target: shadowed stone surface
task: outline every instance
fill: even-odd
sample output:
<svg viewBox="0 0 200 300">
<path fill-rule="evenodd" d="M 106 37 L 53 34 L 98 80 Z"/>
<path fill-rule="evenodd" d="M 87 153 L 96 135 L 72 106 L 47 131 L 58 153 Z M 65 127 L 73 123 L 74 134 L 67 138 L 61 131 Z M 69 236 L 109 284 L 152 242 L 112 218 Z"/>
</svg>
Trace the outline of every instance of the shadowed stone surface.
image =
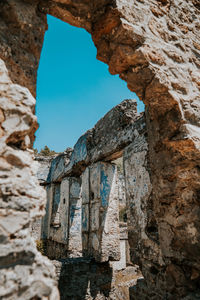
<svg viewBox="0 0 200 300">
<path fill-rule="evenodd" d="M 98 263 L 89 259 L 78 258 L 74 259 L 70 259 L 57 261 L 53 261 L 56 268 L 57 277 L 59 281 L 59 288 L 61 296 L 61 300 L 86 300 L 84 299 L 92 300 L 96 300 L 100 299 L 104 300 L 108 299 L 125 300 L 129 299 L 129 290 L 131 286 L 135 284 L 137 280 L 141 275 L 137 268 L 132 266 L 120 271 L 114 271 L 112 267 L 109 263 Z"/>
</svg>

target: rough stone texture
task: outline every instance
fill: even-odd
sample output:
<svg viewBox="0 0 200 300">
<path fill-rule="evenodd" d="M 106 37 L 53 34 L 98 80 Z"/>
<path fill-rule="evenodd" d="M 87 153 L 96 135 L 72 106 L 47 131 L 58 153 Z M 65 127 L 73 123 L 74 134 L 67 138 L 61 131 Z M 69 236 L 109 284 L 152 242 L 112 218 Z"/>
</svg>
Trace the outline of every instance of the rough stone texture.
<svg viewBox="0 0 200 300">
<path fill-rule="evenodd" d="M 28 149 L 30 145 L 36 125 L 36 118 L 33 113 L 34 112 L 35 100 L 27 89 L 12 83 L 9 77 L 4 63 L 0 59 L 0 104 L 1 124 L 0 129 L 1 133 L 0 154 L 0 252 L 0 299 L 32 299 L 37 296 L 40 299 L 59 299 L 55 281 L 53 277 L 54 273 L 53 267 L 47 258 L 43 257 L 37 252 L 35 244 L 30 234 L 30 226 L 36 217 L 41 217 L 44 212 L 43 208 L 45 204 L 45 195 L 44 191 L 39 185 L 36 176 L 37 168 L 37 164 L 33 159 L 33 151 Z"/>
<path fill-rule="evenodd" d="M 46 185 L 47 194 L 47 198 L 46 213 L 43 219 L 41 233 L 42 231 L 41 238 L 45 240 L 47 251 L 48 257 L 55 259 L 69 257 L 79 257 L 82 253 L 82 243 L 81 220 L 81 206 L 82 202 L 81 195 L 81 183 L 79 178 L 65 177 L 61 183 Z"/>
<path fill-rule="evenodd" d="M 29 89 L 31 93 L 35 96 L 37 71 L 41 51 L 44 37 L 45 30 L 47 29 L 46 16 L 38 10 L 38 1 L 8 0 L 2 0 L 0 3 L 0 57 L 6 64 L 12 82 L 25 86 Z"/>
<path fill-rule="evenodd" d="M 115 271 L 109 263 L 101 263 L 101 264 L 89 259 L 78 258 L 76 259 L 70 259 L 57 261 L 53 261 L 56 268 L 57 277 L 59 282 L 59 289 L 61 297 L 61 300 L 103 300 L 108 299 L 125 300 L 129 299 L 129 290 L 131 286 L 135 285 L 137 281 L 141 276 L 141 275 L 137 267 L 131 266 L 123 270 L 119 271 Z"/>
<path fill-rule="evenodd" d="M 96 261 L 104 262 L 110 260 L 120 260 L 120 244 L 119 237 L 120 239 L 119 222 L 119 206 L 117 182 L 117 170 L 114 164 L 103 162 L 99 162 L 92 165 L 86 169 L 82 176 L 82 237 L 83 251 L 85 255 L 90 255 L 95 258 Z"/>
<path fill-rule="evenodd" d="M 0 216 L 0 263 L 1 267 L 0 274 L 0 299 L 59 299 L 54 273 L 54 269 L 51 263 L 36 250 L 35 244 L 30 234 L 30 226 L 36 217 L 40 217 L 44 214 L 45 195 L 36 178 L 37 163 L 33 161 L 33 153 L 30 149 L 34 139 L 34 133 L 38 126 L 36 117 L 34 116 L 35 108 L 35 100 L 25 86 L 35 95 L 36 74 L 46 26 L 46 16 L 38 11 L 36 2 L 26 4 L 22 1 L 5 0 L 0 2 Z"/>
<path fill-rule="evenodd" d="M 82 175 L 81 178 L 69 177 L 64 177 L 60 183 L 52 184 L 46 186 L 47 194 L 47 198 L 46 213 L 43 219 L 42 226 L 42 239 L 45 240 L 48 256 L 55 259 L 69 257 L 77 257 L 82 256 L 82 251 L 85 256 L 91 256 L 97 261 L 103 262 L 110 260 L 120 260 L 120 241 L 119 218 L 119 202 L 117 170 L 116 165 L 106 162 L 99 162 L 89 166 Z"/>
<path fill-rule="evenodd" d="M 125 208 L 126 206 L 126 193 L 125 182 L 125 178 L 123 174 L 118 173 L 118 182 L 119 198 L 119 202 L 120 208 Z"/>
<path fill-rule="evenodd" d="M 42 218 L 37 218 L 37 219 L 32 222 L 31 222 L 30 226 L 31 234 L 32 237 L 36 242 L 40 240 L 41 238 L 41 234 L 42 222 Z"/>
<path fill-rule="evenodd" d="M 81 228 L 82 218 L 82 207 L 81 186 L 81 182 L 80 178 L 70 178 L 70 184 L 71 182 L 69 196 L 70 197 L 69 204 L 69 228 L 68 249 L 69 257 L 75 257 L 82 256 L 82 232 Z"/>
<path fill-rule="evenodd" d="M 127 208 L 128 218 L 128 236 L 130 248 L 130 257 L 131 261 L 139 265 L 140 265 L 142 273 L 146 275 L 146 280 L 152 280 L 148 277 L 148 273 L 154 275 L 157 269 L 157 265 L 163 265 L 164 263 L 162 259 L 158 238 L 158 226 L 155 220 L 154 212 L 152 210 L 152 202 L 151 195 L 152 187 L 149 174 L 148 147 L 145 135 L 138 135 L 133 144 L 132 142 L 124 151 L 124 157 L 123 155 L 126 189 Z M 145 293 L 148 294 L 147 290 Z"/>
<path fill-rule="evenodd" d="M 50 234 L 50 232 L 51 216 L 53 201 L 53 196 L 54 184 L 53 184 L 46 186 L 46 195 L 47 199 L 45 209 L 45 214 L 42 220 L 41 229 L 41 237 L 44 239 L 48 239 Z"/>
<path fill-rule="evenodd" d="M 112 74 L 119 74 L 122 79 L 126 80 L 130 89 L 136 92 L 146 105 L 146 110 L 152 189 L 152 207 L 158 227 L 158 237 L 163 264 L 158 264 L 154 274 L 148 273 L 151 278 L 148 282 L 149 289 L 162 299 L 165 296 L 182 298 L 190 294 L 194 297 L 193 292 L 200 293 L 198 286 L 200 278 L 199 250 L 200 240 L 199 200 L 200 180 L 199 164 L 200 156 L 200 110 L 199 99 L 200 77 L 198 69 L 200 65 L 199 35 L 200 7 L 197 1 L 168 0 L 162 1 L 153 0 L 133 1 L 116 0 L 100 1 L 80 1 L 75 4 L 72 0 L 66 4 L 58 0 L 56 1 L 40 1 L 40 8 L 74 25 L 84 27 L 91 32 L 95 44 L 97 48 L 97 58 L 107 63 Z"/>
<path fill-rule="evenodd" d="M 199 297 L 200 257 L 199 203 L 200 177 L 199 165 L 200 157 L 200 135 L 199 131 L 200 115 L 199 99 L 200 77 L 198 69 L 200 65 L 199 34 L 199 2 L 195 0 L 188 1 L 176 0 L 137 0 L 133 1 L 117 0 L 103 0 L 95 1 L 83 0 L 75 1 L 55 0 L 27 1 L 17 0 L 4 0 L 0 2 L 1 23 L 1 30 L 0 41 L 2 50 L 0 55 L 4 60 L 12 80 L 27 87 L 34 93 L 37 67 L 45 28 L 45 14 L 49 13 L 73 25 L 86 28 L 92 35 L 93 40 L 97 48 L 97 58 L 107 63 L 112 74 L 119 74 L 122 79 L 126 80 L 130 89 L 136 92 L 146 105 L 146 113 L 149 150 L 149 162 L 152 187 L 152 208 L 158 229 L 158 238 L 163 264 L 158 264 L 156 270 L 144 274 L 152 297 L 159 299 L 189 298 L 194 299 Z M 10 180 L 8 184 L 11 189 L 11 196 L 16 197 L 16 191 L 25 189 L 25 193 L 28 197 L 27 206 L 31 207 L 32 201 L 29 195 L 30 187 L 22 184 L 22 180 L 14 179 L 13 169 L 21 170 L 19 166 L 27 152 L 21 152 L 29 142 L 25 136 L 30 136 L 32 142 L 36 123 L 32 116 L 28 122 L 31 129 L 20 130 L 16 134 L 16 125 L 11 126 L 9 130 L 1 126 L 0 134 L 10 138 L 6 142 L 12 155 L 5 159 L 6 155 L 5 148 L 1 146 L 1 158 L 5 166 L 5 160 L 11 162 L 13 153 L 21 153 L 14 161 L 12 166 L 7 168 L 3 181 Z M 27 122 L 23 118 L 24 113 L 20 112 L 18 107 L 14 105 L 12 124 L 19 118 L 19 122 Z M 24 88 L 12 85 L 13 89 L 11 96 Z M 2 120 L 5 116 L 5 112 L 10 110 L 6 106 L 0 114 Z M 9 226 L 12 222 L 6 209 L 6 219 Z M 27 172 L 34 172 L 30 168 L 26 158 Z M 1 83 L 3 91 L 8 95 L 8 89 L 4 89 L 5 85 Z M 3 195 L 9 190 L 7 183 L 2 186 L 7 187 Z M 18 205 L 22 206 L 23 194 Z M 9 239 L 9 233 L 5 233 L 5 239 Z M 152 248 L 152 257 L 157 253 Z M 5 140 L 3 136 L 1 144 L 5 145 Z M 25 180 L 29 181 L 32 176 L 27 176 Z M 3 205 L 13 205 L 14 201 L 8 203 Z M 24 112 L 29 113 L 27 107 Z M 31 208 L 26 211 L 31 213 Z M 24 241 L 29 240 L 25 236 Z M 38 203 L 38 208 L 42 206 Z"/>
<path fill-rule="evenodd" d="M 79 176 L 89 164 L 102 160 L 110 161 L 122 156 L 122 152 L 123 148 L 132 142 L 135 137 L 135 130 L 143 133 L 144 121 L 144 117 L 142 113 L 138 115 L 136 107 L 136 100 L 130 99 L 122 102 L 109 111 L 103 118 L 99 120 L 95 126 L 80 137 L 74 147 L 73 151 L 69 151 L 69 153 L 64 153 L 58 156 L 52 161 L 50 171 L 46 182 L 56 182 L 61 180 L 65 176 Z"/>
<path fill-rule="evenodd" d="M 35 159 L 37 161 L 39 165 L 37 173 L 37 177 L 41 185 L 46 183 L 47 181 L 48 176 L 51 164 L 51 160 L 52 161 L 54 157 L 48 157 L 40 156 L 36 156 Z"/>
<path fill-rule="evenodd" d="M 129 259 L 129 255 L 127 255 L 129 252 L 128 238 L 128 234 L 127 227 L 121 224 L 120 225 L 120 260 L 118 261 L 110 262 L 111 267 L 112 265 L 113 270 L 119 270 L 126 269 L 126 268 L 128 264 Z"/>
<path fill-rule="evenodd" d="M 67 165 L 69 164 L 71 155 L 72 154 L 72 150 L 71 148 L 67 148 L 67 150 L 63 153 L 59 155 L 51 161 L 51 164 L 50 169 L 48 175 L 46 179 L 46 183 L 55 182 L 57 182 L 61 180 L 64 175 L 64 171 Z"/>
</svg>

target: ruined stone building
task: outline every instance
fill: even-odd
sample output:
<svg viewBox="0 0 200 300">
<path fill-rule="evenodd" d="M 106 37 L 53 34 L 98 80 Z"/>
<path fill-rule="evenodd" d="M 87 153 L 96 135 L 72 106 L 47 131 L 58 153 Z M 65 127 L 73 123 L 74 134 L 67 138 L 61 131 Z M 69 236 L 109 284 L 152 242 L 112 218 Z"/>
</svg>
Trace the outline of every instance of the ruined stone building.
<svg viewBox="0 0 200 300">
<path fill-rule="evenodd" d="M 137 104 L 135 100 L 125 100 L 110 111 L 90 130 L 80 137 L 73 150 L 68 148 L 65 152 L 52 158 L 48 157 L 35 156 L 40 165 L 37 175 L 41 185 L 45 187 L 47 195 L 46 213 L 42 220 L 36 220 L 32 225 L 32 231 L 36 242 L 42 245 L 44 254 L 53 260 L 57 270 L 61 299 L 93 299 L 90 294 L 96 292 L 95 299 L 102 297 L 124 299 L 130 299 L 130 289 L 135 282 L 143 277 L 138 267 L 130 262 L 130 252 L 128 240 L 126 208 L 126 194 L 130 208 L 133 204 L 133 198 L 129 195 L 137 188 L 135 203 L 140 202 L 142 198 L 148 197 L 151 190 L 151 186 L 147 169 L 147 158 L 146 127 L 144 113 L 137 114 Z M 67 275 L 68 263 L 73 265 L 74 261 L 80 275 L 83 267 L 87 269 L 93 264 L 99 268 L 103 266 L 104 272 L 98 277 L 103 280 L 103 284 L 99 281 L 86 289 L 81 279 L 80 287 L 77 294 L 76 283 L 73 287 L 74 274 Z M 110 273 L 106 278 L 106 286 L 103 278 L 105 272 Z M 84 276 L 90 278 L 90 271 L 87 271 Z M 66 286 L 61 286 L 61 280 L 65 280 Z M 108 283 L 114 288 L 107 288 Z M 120 283 L 115 279 L 119 277 Z M 142 220 L 142 215 L 138 215 Z M 70 289 L 65 288 L 70 285 Z M 75 258 L 71 260 L 66 258 Z"/>
<path fill-rule="evenodd" d="M 198 0 L 95 0 L 0 0 L 0 211 L 0 299 L 59 299 L 56 276 L 59 278 L 59 289 L 73 299 L 70 293 L 76 283 L 83 286 L 88 299 L 108 299 L 117 295 L 122 300 L 126 292 L 120 282 L 132 282 L 128 292 L 133 299 L 180 299 L 191 300 L 200 298 L 200 121 L 200 5 Z M 35 114 L 35 98 L 37 70 L 45 32 L 47 28 L 46 15 L 50 14 L 72 25 L 84 28 L 90 33 L 97 50 L 97 58 L 109 65 L 110 74 L 119 74 L 120 78 L 126 81 L 129 89 L 135 92 L 145 104 L 145 114 L 137 116 L 133 106 L 127 115 L 123 104 L 106 115 L 104 121 L 100 120 L 93 129 L 80 138 L 69 158 L 69 152 L 57 157 L 52 161 L 47 182 L 42 182 L 46 187 L 49 201 L 47 205 L 52 209 L 51 215 L 45 214 L 46 194 L 37 179 L 37 163 L 34 159 L 32 147 L 34 139 L 34 134 L 38 126 Z M 128 238 L 130 250 L 130 260 L 133 265 L 139 265 L 143 278 L 139 278 L 128 267 L 114 274 L 107 262 L 119 262 L 120 246 L 119 224 L 115 198 L 116 167 L 111 161 L 123 156 L 126 187 Z M 57 276 L 52 262 L 38 251 L 30 232 L 31 223 L 44 215 L 42 234 L 55 246 L 70 236 L 68 247 L 73 254 L 73 248 L 77 239 L 74 220 L 79 217 L 80 210 L 82 227 L 81 234 L 82 245 L 76 244 L 76 250 L 80 249 L 82 253 L 95 259 L 87 262 L 81 257 L 55 261 Z M 67 231 L 61 229 L 67 224 L 61 224 L 65 208 L 71 211 L 68 220 Z M 113 134 L 112 138 L 104 133 L 106 118 L 109 118 L 107 133 Z M 119 113 L 118 119 L 113 119 L 115 113 Z M 85 280 L 85 272 L 89 276 Z M 97 292 L 96 286 L 101 287 Z"/>
</svg>

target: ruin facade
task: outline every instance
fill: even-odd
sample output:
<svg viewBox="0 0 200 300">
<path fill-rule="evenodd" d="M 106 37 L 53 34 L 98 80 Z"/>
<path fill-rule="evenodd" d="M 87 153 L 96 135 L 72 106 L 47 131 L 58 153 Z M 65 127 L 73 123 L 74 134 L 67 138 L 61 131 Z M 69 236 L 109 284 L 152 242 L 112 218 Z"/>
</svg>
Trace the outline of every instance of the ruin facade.
<svg viewBox="0 0 200 300">
<path fill-rule="evenodd" d="M 0 295 L 2 299 L 59 299 L 50 262 L 38 253 L 29 232 L 30 222 L 44 214 L 45 194 L 40 187 L 36 178 L 36 165 L 33 161 L 32 147 L 37 121 L 34 115 L 35 105 L 36 76 L 45 30 L 47 29 L 46 14 L 50 14 L 72 25 L 85 28 L 91 34 L 97 50 L 97 58 L 108 64 L 111 74 L 119 74 L 122 79 L 126 81 L 130 90 L 134 91 L 146 105 L 147 142 L 148 148 L 144 147 L 141 155 L 130 147 L 127 154 L 135 153 L 137 159 L 131 158 L 133 168 L 129 171 L 138 170 L 137 160 L 142 162 L 147 152 L 148 162 L 141 167 L 149 169 L 149 178 L 144 176 L 143 182 L 148 186 L 151 181 L 151 192 L 146 199 L 138 192 L 142 203 L 133 209 L 134 222 L 129 238 L 131 249 L 131 258 L 139 264 L 145 279 L 135 290 L 136 299 L 141 299 L 142 292 L 150 299 L 198 299 L 200 292 L 199 288 L 200 274 L 200 239 L 199 212 L 200 170 L 199 166 L 200 156 L 200 76 L 199 72 L 200 60 L 199 32 L 200 10 L 199 0 L 184 1 L 180 0 L 140 0 L 130 1 L 118 0 L 80 1 L 50 0 L 3 0 L 0 4 L 0 122 L 0 170 L 1 214 L 0 222 L 1 238 L 0 250 L 1 268 L 0 274 L 1 282 Z M 76 166 L 79 159 L 74 153 L 74 172 L 77 172 Z M 136 217 L 139 211 L 143 215 L 141 219 Z M 90 157 L 95 159 L 97 153 L 93 152 Z M 65 168 L 66 176 L 71 166 Z M 135 237 L 134 231 L 137 226 L 137 233 Z M 135 190 L 130 199 L 135 196 Z M 87 155 L 84 162 L 87 164 Z"/>
<path fill-rule="evenodd" d="M 105 262 L 111 260 L 120 261 L 120 248 L 125 246 L 124 242 L 126 238 L 122 238 L 122 232 L 126 231 L 123 225 L 120 231 L 119 221 L 119 208 L 126 212 L 126 192 L 127 188 L 132 192 L 133 184 L 127 181 L 129 174 L 132 180 L 132 173 L 129 173 L 128 167 L 132 167 L 130 158 L 135 156 L 133 152 L 131 155 L 124 155 L 128 150 L 130 146 L 136 152 L 143 151 L 143 147 L 147 150 L 146 138 L 145 139 L 146 129 L 145 119 L 143 113 L 137 114 L 137 104 L 135 100 L 125 100 L 108 112 L 94 127 L 81 136 L 75 145 L 73 151 L 68 150 L 54 158 L 48 158 L 36 157 L 36 160 L 40 162 L 40 168 L 37 176 L 41 184 L 45 187 L 47 194 L 46 214 L 43 218 L 41 228 L 41 238 L 38 234 L 38 239 L 45 241 L 46 246 L 47 256 L 53 259 L 69 257 L 77 257 L 84 256 L 93 258 L 98 262 Z M 139 188 L 143 196 L 151 189 L 147 184 L 142 182 L 137 171 L 138 178 L 133 181 Z M 125 172 L 119 173 L 115 158 L 121 157 L 121 168 L 125 167 Z M 146 151 L 143 156 L 142 164 L 144 164 L 146 157 Z M 142 169 L 143 174 L 148 170 Z M 133 201 L 131 197 L 129 195 L 130 201 Z M 137 195 L 134 199 L 136 202 Z"/>
<path fill-rule="evenodd" d="M 149 178 L 148 171 L 145 167 L 147 158 L 146 127 L 144 113 L 137 114 L 137 104 L 135 100 L 125 100 L 112 109 L 91 129 L 79 138 L 72 151 L 68 147 L 65 152 L 52 158 L 48 157 L 36 156 L 36 160 L 41 164 L 37 175 L 41 185 L 46 189 L 47 194 L 46 213 L 42 220 L 32 223 L 32 232 L 37 244 L 42 245 L 44 254 L 52 260 L 57 269 L 60 295 L 63 300 L 71 299 L 70 294 L 73 299 L 99 299 L 100 295 L 104 299 L 130 299 L 130 289 L 142 276 L 138 266 L 131 263 L 129 251 L 128 232 L 131 233 L 131 227 L 123 218 L 127 213 L 132 215 L 131 207 L 136 203 L 140 206 L 141 198 L 148 198 L 152 186 L 148 180 L 148 187 L 144 178 Z M 102 274 L 97 275 L 98 279 L 91 279 L 92 269 L 102 270 Z M 136 184 L 141 194 L 135 194 L 134 200 L 130 195 Z M 82 282 L 79 290 L 72 286 L 75 280 Z M 76 270 L 74 275 L 68 270 L 73 268 L 73 263 Z M 140 210 L 133 217 L 142 218 Z M 132 157 L 136 162 L 138 170 L 133 167 Z M 126 193 L 129 197 L 128 210 L 126 203 Z M 141 153 L 142 157 L 139 161 L 136 153 Z M 69 292 L 64 283 L 64 281 L 70 288 Z M 133 173 L 129 172 L 129 167 L 133 168 Z M 129 148 L 133 149 L 130 156 L 129 152 Z M 144 167 L 141 172 L 141 163 Z M 133 174 L 138 177 L 133 178 Z"/>
</svg>

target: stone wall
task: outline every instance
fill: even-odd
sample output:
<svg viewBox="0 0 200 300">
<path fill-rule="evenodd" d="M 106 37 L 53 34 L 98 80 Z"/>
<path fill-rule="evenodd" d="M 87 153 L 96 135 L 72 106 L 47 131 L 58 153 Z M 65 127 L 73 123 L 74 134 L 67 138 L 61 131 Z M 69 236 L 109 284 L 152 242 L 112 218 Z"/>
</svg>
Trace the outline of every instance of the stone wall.
<svg viewBox="0 0 200 300">
<path fill-rule="evenodd" d="M 59 297 L 56 288 L 56 282 L 54 279 L 54 270 L 48 259 L 43 257 L 36 249 L 36 246 L 30 235 L 29 229 L 31 224 L 36 218 L 40 217 L 44 214 L 45 198 L 44 190 L 39 185 L 36 177 L 37 167 L 37 163 L 33 161 L 33 152 L 29 149 L 31 141 L 36 125 L 36 117 L 33 115 L 35 100 L 27 89 L 12 83 L 8 75 L 5 64 L 0 59 L 0 84 L 1 88 L 0 95 L 1 133 L 0 156 L 0 193 L 1 197 L 0 218 L 0 259 L 1 263 L 0 278 L 0 299 L 30 299 L 36 297 L 52 299 L 51 297 Z"/>
<path fill-rule="evenodd" d="M 128 83 L 128 87 L 142 99 L 146 105 L 146 113 L 148 141 L 148 157 L 152 189 L 148 209 L 151 213 L 143 211 L 147 218 L 146 223 L 150 224 L 146 234 L 153 243 L 149 250 L 151 256 L 147 266 L 143 258 L 143 251 L 138 257 L 144 271 L 147 287 L 146 294 L 150 290 L 149 298 L 163 299 L 167 297 L 173 299 L 198 299 L 200 293 L 199 288 L 200 271 L 199 256 L 200 251 L 199 206 L 200 174 L 199 170 L 200 152 L 199 116 L 200 80 L 199 69 L 200 63 L 199 32 L 200 6 L 197 0 L 186 1 L 178 0 L 138 0 L 134 1 L 114 0 L 84 1 L 42 0 L 31 1 L 27 0 L 3 0 L 0 4 L 0 81 L 1 85 L 0 118 L 1 125 L 0 130 L 1 145 L 0 149 L 1 163 L 1 235 L 2 245 L 1 297 L 5 299 L 25 297 L 49 297 L 55 289 L 45 258 L 41 261 L 29 234 L 30 222 L 44 213 L 45 201 L 36 179 L 31 149 L 37 124 L 34 114 L 35 102 L 27 88 L 35 95 L 37 70 L 46 24 L 46 12 L 51 14 L 75 26 L 83 27 L 90 32 L 97 49 L 97 58 L 108 64 L 111 74 L 117 74 Z M 74 175 L 78 176 L 76 166 L 81 160 L 74 153 Z M 81 139 L 79 145 L 83 144 L 91 138 L 90 133 Z M 81 158 L 84 168 L 87 166 L 87 155 Z M 24 276 L 24 271 L 29 269 L 31 276 Z M 154 261 L 159 247 L 159 260 Z M 96 153 L 91 153 L 92 158 L 96 159 Z M 66 169 L 64 173 L 68 173 L 72 169 Z M 27 283 L 24 278 L 30 278 Z"/>
<path fill-rule="evenodd" d="M 92 257 L 97 261 L 102 262 L 112 260 L 119 261 L 122 244 L 124 248 L 124 255 L 126 255 L 127 242 L 120 242 L 119 215 L 119 209 L 121 206 L 126 207 L 125 198 L 125 187 L 122 181 L 122 173 L 120 182 L 116 164 L 109 162 L 111 159 L 123 154 L 124 149 L 135 139 L 138 134 L 144 135 L 145 129 L 144 116 L 136 113 L 136 100 L 125 100 L 110 111 L 90 130 L 81 137 L 68 157 L 64 154 L 59 155 L 52 160 L 50 165 L 49 172 L 46 176 L 46 180 L 41 183 L 46 186 L 47 193 L 47 200 L 46 213 L 42 223 L 42 238 L 45 242 L 48 256 L 55 259 L 70 257 L 78 257 L 83 255 L 87 257 Z M 118 142 L 115 144 L 116 136 L 116 131 Z M 112 126 L 109 125 L 112 119 Z M 43 174 L 42 170 L 38 175 Z M 119 187 L 119 182 L 123 184 Z"/>
<path fill-rule="evenodd" d="M 33 161 L 33 153 L 31 149 L 34 139 L 34 133 L 38 126 L 35 114 L 35 100 L 30 92 L 35 95 L 36 74 L 44 35 L 46 28 L 46 16 L 37 10 L 37 2 L 24 4 L 24 1 L 0 1 L 0 8 L 0 216 L 0 258 L 1 262 L 0 277 L 0 299 L 59 299 L 55 278 L 54 269 L 51 263 L 36 250 L 36 246 L 30 235 L 29 229 L 32 222 L 44 214 L 45 200 L 45 194 L 36 177 L 37 163 Z"/>
<path fill-rule="evenodd" d="M 112 109 L 106 116 L 99 121 L 95 127 L 82 136 L 75 145 L 70 157 L 66 161 L 63 154 L 54 158 L 51 163 L 45 182 L 41 182 L 47 190 L 47 201 L 46 212 L 42 224 L 42 237 L 46 255 L 52 259 L 61 259 L 61 262 L 55 261 L 59 275 L 59 288 L 61 295 L 61 299 L 100 299 L 110 299 L 114 297 L 118 299 L 129 299 L 129 288 L 136 284 L 138 278 L 142 278 L 138 265 L 133 266 L 130 260 L 140 263 L 138 259 L 141 250 L 145 252 L 151 243 L 147 243 L 148 238 L 145 234 L 147 224 L 145 224 L 147 208 L 151 187 L 147 165 L 147 156 L 148 148 L 145 135 L 146 131 L 145 120 L 143 114 L 139 115 L 133 111 L 135 100 L 126 100 Z M 88 133 L 92 132 L 99 127 L 104 132 L 103 139 L 109 143 L 103 149 L 103 141 L 98 145 L 99 153 L 95 148 L 95 139 L 97 139 L 97 132 L 88 139 Z M 119 208 L 127 209 L 129 220 L 128 229 L 125 222 L 119 222 Z M 126 121 L 126 126 L 118 127 L 119 114 L 122 120 L 128 115 L 130 116 Z M 122 141 L 114 144 L 116 128 L 118 128 L 118 136 Z M 134 128 L 134 133 L 129 132 L 129 137 L 125 144 L 127 129 Z M 78 290 L 73 286 L 75 280 L 80 282 L 81 286 Z M 91 153 L 96 153 L 97 162 L 93 162 Z M 106 121 L 111 115 L 113 127 Z M 119 155 L 123 156 L 111 162 L 109 160 Z M 98 273 L 97 278 L 92 274 L 94 269 Z M 74 271 L 70 269 L 76 268 L 75 274 L 66 274 Z M 144 214 L 140 209 L 143 204 Z M 128 207 L 126 207 L 126 196 L 128 201 Z M 136 249 L 136 236 L 137 238 L 137 252 Z M 128 237 L 131 242 L 129 247 Z M 70 287 L 65 287 L 66 282 Z M 146 238 L 143 244 L 144 234 Z M 78 176 L 74 177 L 75 171 Z M 135 205 L 138 209 L 134 210 Z M 140 245 L 138 241 L 142 241 Z"/>
<path fill-rule="evenodd" d="M 150 207 L 154 214 L 147 215 L 147 223 L 153 222 L 150 235 L 156 237 L 161 257 L 156 263 L 156 269 L 154 262 L 149 263 L 149 269 L 144 274 L 147 279 L 148 288 L 152 291 L 150 297 L 155 293 L 155 297 L 159 298 L 168 297 L 184 298 L 191 293 L 192 297 L 199 293 L 198 284 L 200 278 L 199 251 L 200 238 L 199 223 L 199 191 L 200 129 L 200 109 L 199 100 L 200 96 L 199 71 L 200 62 L 199 33 L 200 9 L 198 1 L 194 0 L 186 2 L 181 0 L 163 1 L 152 0 L 140 1 L 83 1 L 75 4 L 70 0 L 67 6 L 62 5 L 62 1 L 40 1 L 41 9 L 73 25 L 86 28 L 92 35 L 93 40 L 97 48 L 97 58 L 109 65 L 109 71 L 113 74 L 120 74 L 121 78 L 127 82 L 130 89 L 138 94 L 146 105 L 147 128 L 149 149 L 148 155 L 152 188 Z M 152 246 L 150 251 L 151 255 L 150 262 L 157 256 L 157 247 Z M 143 252 L 139 261 L 143 261 Z"/>
</svg>

